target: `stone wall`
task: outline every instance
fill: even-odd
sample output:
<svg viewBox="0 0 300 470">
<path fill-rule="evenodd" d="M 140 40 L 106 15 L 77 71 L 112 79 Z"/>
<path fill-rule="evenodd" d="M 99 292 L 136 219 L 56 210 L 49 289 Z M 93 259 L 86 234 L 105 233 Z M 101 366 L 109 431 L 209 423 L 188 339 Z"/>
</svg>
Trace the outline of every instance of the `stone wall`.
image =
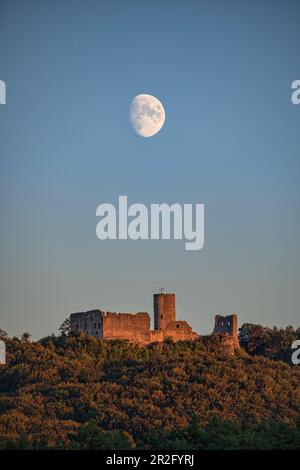
<svg viewBox="0 0 300 470">
<path fill-rule="evenodd" d="M 81 331 L 89 335 L 108 340 L 120 339 L 129 341 L 133 343 L 146 344 L 153 342 L 161 342 L 168 338 L 177 341 L 192 340 L 196 339 L 200 336 L 193 331 L 190 325 L 185 321 L 176 321 L 176 301 L 175 294 L 166 293 L 154 294 L 154 313 L 155 329 L 150 332 L 150 317 L 148 313 L 144 312 L 139 312 L 135 314 L 127 313 L 104 312 L 100 310 L 93 310 L 86 312 L 82 312 L 71 314 L 71 329 L 77 331 Z M 225 317 L 218 315 L 215 318 L 215 325 L 213 333 L 220 335 L 220 340 L 226 354 L 234 354 L 235 349 L 239 348 L 238 333 L 237 315 L 233 314 Z"/>
<path fill-rule="evenodd" d="M 103 317 L 103 339 L 113 340 L 114 339 L 123 339 L 137 343 L 148 343 L 150 340 L 150 317 L 148 313 L 144 312 L 139 312 L 135 314 L 123 313 L 116 313 L 108 312 Z"/>
<path fill-rule="evenodd" d="M 199 335 L 193 331 L 190 325 L 185 321 L 174 321 L 169 323 L 163 332 L 164 339 L 165 338 L 170 338 L 174 341 L 185 340 L 191 340 L 196 339 L 200 336 Z"/>
<path fill-rule="evenodd" d="M 233 339 L 233 337 L 225 334 L 226 335 L 221 335 L 221 339 L 222 351 L 224 354 L 232 356 L 237 348 L 237 347 Z"/>
<path fill-rule="evenodd" d="M 90 310 L 92 311 L 74 313 L 70 315 L 71 325 L 71 329 L 75 331 L 81 331 L 89 335 L 101 338 L 103 333 L 103 322 L 102 320 L 105 313 L 100 310 Z"/>
<path fill-rule="evenodd" d="M 185 321 L 174 321 L 170 322 L 164 330 L 152 330 L 150 333 L 150 342 L 161 342 L 168 338 L 172 339 L 175 343 L 177 341 L 192 340 L 196 339 L 200 336 L 193 331 L 190 325 Z"/>
<path fill-rule="evenodd" d="M 165 339 L 164 338 L 163 330 L 151 330 L 150 333 L 150 342 L 161 342 Z"/>
<path fill-rule="evenodd" d="M 226 316 L 216 315 L 215 320 L 215 326 L 213 332 L 221 335 L 221 339 L 225 349 L 229 351 L 233 354 L 235 349 L 239 348 L 238 333 L 238 322 L 236 314 Z"/>
</svg>

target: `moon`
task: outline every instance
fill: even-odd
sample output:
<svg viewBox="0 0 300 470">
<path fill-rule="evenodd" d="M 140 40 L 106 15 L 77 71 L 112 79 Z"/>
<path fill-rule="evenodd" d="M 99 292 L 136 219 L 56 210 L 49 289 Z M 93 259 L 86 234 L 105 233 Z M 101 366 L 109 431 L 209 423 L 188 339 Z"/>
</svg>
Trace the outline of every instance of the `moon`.
<svg viewBox="0 0 300 470">
<path fill-rule="evenodd" d="M 130 105 L 130 120 L 133 127 L 136 133 L 142 137 L 150 137 L 156 134 L 160 131 L 164 124 L 165 120 L 165 111 L 163 106 L 161 102 L 155 97 L 151 95 L 147 94 L 140 94 L 134 97 Z"/>
</svg>

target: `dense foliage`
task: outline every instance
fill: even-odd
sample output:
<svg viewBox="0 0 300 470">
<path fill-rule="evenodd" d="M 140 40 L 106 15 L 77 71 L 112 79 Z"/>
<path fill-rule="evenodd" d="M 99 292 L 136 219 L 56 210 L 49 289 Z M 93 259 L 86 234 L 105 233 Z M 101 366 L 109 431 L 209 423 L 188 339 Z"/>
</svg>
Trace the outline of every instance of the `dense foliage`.
<svg viewBox="0 0 300 470">
<path fill-rule="evenodd" d="M 31 342 L 27 334 L 20 339 L 5 338 L 7 349 L 7 365 L 0 368 L 0 448 L 19 448 L 124 449 L 137 448 L 162 449 L 229 449 L 300 448 L 300 425 L 299 421 L 300 399 L 299 383 L 300 367 L 258 356 L 252 357 L 242 350 L 233 357 L 223 356 L 218 335 L 191 342 L 153 344 L 146 347 L 140 347 L 121 341 L 106 342 L 77 333 L 45 338 L 38 342 Z"/>
<path fill-rule="evenodd" d="M 259 325 L 246 323 L 240 328 L 239 339 L 240 344 L 250 355 L 260 355 L 272 359 L 281 360 L 290 363 L 293 351 L 291 347 L 293 342 L 300 339 L 300 328 L 295 329 L 291 326 L 280 329 L 276 327 L 270 328 Z"/>
</svg>

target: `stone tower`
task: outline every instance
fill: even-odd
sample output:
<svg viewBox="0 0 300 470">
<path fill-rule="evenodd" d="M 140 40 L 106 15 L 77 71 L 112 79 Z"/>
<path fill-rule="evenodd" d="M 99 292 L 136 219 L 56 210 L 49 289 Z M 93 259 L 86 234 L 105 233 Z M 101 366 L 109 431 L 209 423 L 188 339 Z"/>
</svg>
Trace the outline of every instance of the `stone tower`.
<svg viewBox="0 0 300 470">
<path fill-rule="evenodd" d="M 238 348 L 239 346 L 238 335 L 238 322 L 236 313 L 231 315 L 226 316 L 216 315 L 215 318 L 215 326 L 213 332 L 218 334 L 222 334 L 230 337 L 234 348 Z"/>
<path fill-rule="evenodd" d="M 154 295 L 154 330 L 164 330 L 169 323 L 176 320 L 176 299 L 175 294 L 171 293 L 159 293 Z"/>
</svg>

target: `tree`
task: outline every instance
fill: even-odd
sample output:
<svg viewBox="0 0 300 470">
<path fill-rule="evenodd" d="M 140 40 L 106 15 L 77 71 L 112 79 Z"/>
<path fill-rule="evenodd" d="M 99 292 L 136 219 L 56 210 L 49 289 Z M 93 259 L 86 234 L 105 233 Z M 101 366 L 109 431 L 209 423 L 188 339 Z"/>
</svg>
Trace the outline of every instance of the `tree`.
<svg viewBox="0 0 300 470">
<path fill-rule="evenodd" d="M 246 323 L 242 325 L 239 331 L 239 340 L 241 347 L 245 349 L 249 354 L 256 355 L 261 355 L 273 359 L 285 361 L 290 363 L 292 354 L 291 346 L 294 340 L 300 339 L 300 333 L 299 329 L 295 330 L 292 326 L 280 329 L 276 327 L 270 328 L 259 325 Z"/>
<path fill-rule="evenodd" d="M 71 331 L 71 323 L 70 318 L 67 318 L 61 325 L 59 328 L 61 335 L 68 335 Z"/>
<path fill-rule="evenodd" d="M 76 331 L 68 335 L 48 337 L 36 342 L 32 341 L 25 342 L 16 338 L 5 339 L 9 357 L 6 365 L 0 369 L 0 448 L 12 448 L 57 449 L 102 449 L 113 450 L 130 448 L 145 449 L 274 449 L 300 449 L 300 431 L 297 419 L 300 409 L 299 396 L 300 368 L 281 361 L 260 357 L 227 356 L 220 352 L 214 339 L 207 337 L 200 340 L 140 346 L 121 341 L 103 341 Z M 263 349 L 269 354 L 282 349 L 281 342 L 276 343 L 277 339 L 289 337 L 291 332 L 288 328 L 283 331 L 272 329 L 270 336 L 270 351 L 266 342 Z"/>
<path fill-rule="evenodd" d="M 22 342 L 30 342 L 30 337 L 31 337 L 30 333 L 26 332 L 23 333 L 21 338 Z"/>
<path fill-rule="evenodd" d="M 98 427 L 96 423 L 91 421 L 80 428 L 76 439 L 79 444 L 79 448 L 83 449 L 92 450 L 128 450 L 134 447 L 134 442 L 132 438 L 128 433 L 117 430 L 113 431 L 106 431 Z"/>
</svg>

